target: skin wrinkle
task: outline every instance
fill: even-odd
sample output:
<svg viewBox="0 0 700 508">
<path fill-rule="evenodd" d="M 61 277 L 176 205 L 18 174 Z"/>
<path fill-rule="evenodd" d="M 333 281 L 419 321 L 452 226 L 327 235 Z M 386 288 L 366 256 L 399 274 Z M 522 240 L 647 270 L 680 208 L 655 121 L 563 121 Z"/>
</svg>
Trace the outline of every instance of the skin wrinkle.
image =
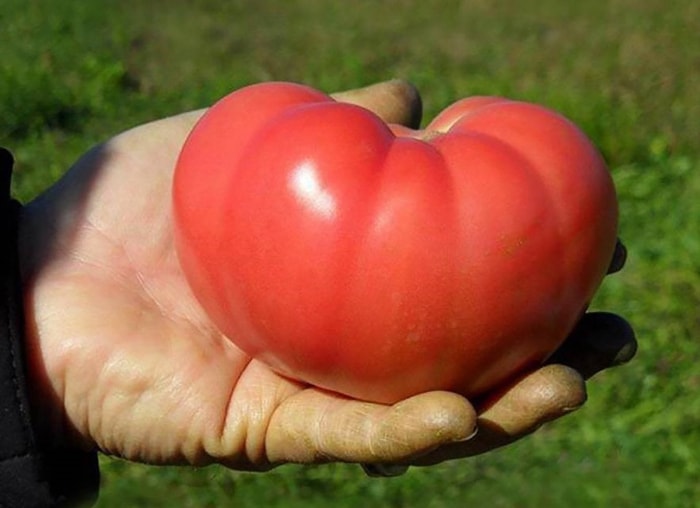
<svg viewBox="0 0 700 508">
<path fill-rule="evenodd" d="M 93 408 L 98 407 L 105 398 L 101 394 L 83 390 L 78 390 L 75 394 L 70 382 L 74 379 L 80 379 L 85 373 L 85 369 L 99 366 L 98 379 L 103 377 L 105 372 L 105 363 L 98 361 L 104 356 L 93 348 L 88 351 L 78 345 L 82 341 L 76 340 L 61 342 L 55 349 L 56 353 L 50 366 L 51 372 L 51 379 L 59 379 L 63 381 L 57 387 L 55 383 L 51 388 L 54 393 L 60 393 L 61 400 L 71 401 L 63 407 L 71 407 L 70 413 L 64 410 L 62 420 L 72 428 L 89 429 L 89 435 L 101 435 L 94 430 L 103 428 L 103 422 L 98 418 L 96 422 L 94 416 L 102 414 L 101 410 L 93 410 Z M 44 325 L 46 329 L 52 328 L 54 322 L 63 318 L 60 310 L 43 317 Z M 80 357 L 85 357 L 87 361 L 81 361 Z M 97 386 L 103 386 L 98 381 Z M 81 382 L 76 384 L 81 387 Z"/>
<path fill-rule="evenodd" d="M 184 463 L 201 463 L 203 459 L 203 454 L 198 429 L 202 422 L 206 423 L 206 412 L 197 399 L 197 391 L 192 388 L 197 385 L 188 384 L 187 380 L 193 377 L 186 369 L 166 378 L 158 378 L 152 383 L 143 407 L 146 414 L 152 410 L 152 401 L 154 401 L 153 392 L 166 395 L 166 400 L 180 401 L 169 414 L 163 414 L 160 418 L 185 421 L 189 420 L 191 424 L 182 428 L 179 434 L 183 437 L 178 437 L 177 433 L 169 435 L 164 450 L 166 455 L 174 455 L 178 453 L 185 458 Z M 160 425 L 153 425 L 149 430 L 149 436 L 156 436 L 156 443 L 161 430 Z M 178 418 L 177 414 L 184 414 L 184 418 Z"/>
<path fill-rule="evenodd" d="M 111 402 L 113 398 L 118 396 L 117 406 L 140 409 L 145 399 L 155 390 L 160 389 L 164 382 L 151 379 L 152 369 L 143 369 L 131 363 L 128 357 L 118 355 L 102 364 L 97 385 L 109 388 L 109 394 L 100 395 L 99 399 L 105 400 L 105 403 Z M 142 312 L 141 319 L 134 322 L 131 327 L 134 331 L 142 326 L 142 320 L 148 315 Z M 113 422 L 106 421 L 104 431 L 94 435 L 109 435 L 109 426 Z M 99 414 L 121 414 L 125 412 L 119 410 L 111 411 L 103 409 Z M 130 418 L 135 421 L 139 421 L 140 411 Z M 116 441 L 120 442 L 124 441 L 123 436 Z M 129 331 L 125 331 L 124 336 L 130 335 Z M 131 426 L 122 424 L 125 429 Z M 113 389 L 116 387 L 120 388 L 118 392 Z M 103 346 L 109 348 L 108 344 Z M 147 355 L 142 355 L 145 359 Z"/>
<path fill-rule="evenodd" d="M 182 323 L 174 316 L 169 316 L 163 311 L 163 307 L 158 303 L 157 299 L 150 291 L 145 294 L 143 284 L 137 285 L 126 283 L 130 281 L 134 282 L 132 278 L 126 279 L 122 277 L 118 277 L 114 282 L 125 287 L 136 299 L 144 301 L 145 305 L 139 305 L 141 318 L 135 322 L 132 328 L 135 330 L 141 327 L 144 320 L 151 321 L 154 319 L 153 310 L 158 308 L 159 317 L 168 317 L 168 320 L 173 324 L 174 328 L 182 328 Z M 88 426 L 91 430 L 91 435 L 99 435 L 110 436 L 109 427 L 102 428 L 107 423 L 101 422 L 88 422 Z M 147 380 L 142 387 L 133 387 L 128 391 L 138 393 L 137 400 L 129 402 L 128 406 L 137 406 L 142 403 L 142 399 L 148 395 L 143 389 L 149 385 Z M 111 441 L 118 443 L 124 441 L 124 436 L 117 435 L 107 440 L 103 445 L 109 452 L 115 447 L 109 442 Z M 87 411 L 88 418 L 94 414 L 103 414 L 104 408 L 100 411 Z M 197 448 L 197 444 L 190 445 L 191 440 L 187 439 L 184 447 Z M 181 451 L 184 457 L 193 455 L 184 448 Z M 183 320 L 185 326 L 197 326 L 188 320 Z M 142 450 L 130 450 L 126 453 L 134 453 L 141 454 Z M 110 398 L 105 395 L 97 398 L 106 400 Z M 173 452 L 164 451 L 163 457 L 167 456 Z M 174 395 L 171 399 L 176 400 L 178 395 Z M 138 414 L 133 420 L 138 421 Z M 102 432 L 95 432 L 99 427 Z M 130 333 L 125 333 L 124 337 L 130 335 Z M 142 276 L 136 279 L 143 280 Z M 97 386 L 103 386 L 102 382 Z M 116 378 L 120 377 L 117 373 Z"/>
<path fill-rule="evenodd" d="M 268 412 L 267 408 L 261 406 L 260 410 L 261 414 L 268 414 L 268 417 L 262 419 L 260 430 L 257 434 L 260 436 L 257 443 L 253 442 L 245 445 L 245 449 L 248 450 L 248 454 L 252 462 L 271 466 L 268 456 L 267 447 L 267 437 L 270 431 L 270 426 L 276 410 L 274 409 Z M 283 397 L 276 396 L 275 399 L 283 400 Z M 248 443 L 248 439 L 245 439 L 246 443 Z"/>
<path fill-rule="evenodd" d="M 99 404 L 99 409 L 89 409 L 87 415 L 87 423 L 90 435 L 103 437 L 97 444 L 106 454 L 125 454 L 129 456 L 139 456 L 141 452 L 135 452 L 139 455 L 134 455 L 135 451 L 128 443 L 133 442 L 138 442 L 138 440 L 124 440 L 120 431 L 100 415 L 114 414 L 114 407 L 128 407 L 132 412 L 142 395 L 141 391 L 137 390 L 136 400 L 133 399 L 133 390 L 129 390 L 128 394 L 122 392 L 118 393 L 112 392 L 108 398 L 98 394 L 94 398 Z M 120 370 L 111 362 L 102 367 L 98 380 L 99 386 L 111 386 L 110 378 L 115 370 Z M 120 452 L 118 443 L 127 443 Z M 128 424 L 121 428 L 129 428 Z"/>
<path fill-rule="evenodd" d="M 151 303 L 160 312 L 160 316 L 176 324 L 178 316 L 173 313 L 174 309 L 168 308 L 162 304 L 161 299 L 156 296 L 156 292 L 149 285 L 148 278 L 142 271 L 134 268 L 138 265 L 134 261 L 126 246 L 117 242 L 91 219 L 85 218 L 85 225 L 80 228 L 88 233 L 94 233 L 103 239 L 105 244 L 112 250 L 121 254 L 125 261 L 124 265 L 129 270 L 128 274 L 123 271 L 119 272 L 115 269 L 110 270 L 108 266 L 96 260 L 91 259 L 77 253 L 77 248 L 70 257 L 79 264 L 97 269 L 102 273 L 108 273 L 112 275 L 112 279 L 121 286 L 132 291 L 134 295 L 144 302 L 144 311 L 148 311 Z M 137 287 L 133 288 L 135 282 Z"/>
<path fill-rule="evenodd" d="M 373 417 L 369 418 L 371 411 L 365 410 L 370 408 L 363 406 L 359 416 L 356 420 L 366 422 L 363 428 L 358 429 L 360 434 L 364 434 L 367 436 L 368 450 L 371 459 L 376 460 L 380 460 L 386 456 L 394 448 L 393 441 L 387 434 L 384 423 L 391 415 L 393 408 L 391 407 L 384 408 L 379 414 L 375 414 Z"/>
<path fill-rule="evenodd" d="M 138 376 L 135 372 L 124 373 L 124 370 L 132 370 L 129 360 L 123 359 L 110 366 L 110 375 L 116 378 L 130 377 L 139 381 L 123 391 L 123 397 L 116 397 L 116 403 L 104 408 L 102 414 L 123 414 L 122 408 L 129 408 L 131 415 L 128 421 L 121 422 L 117 427 L 110 426 L 111 422 L 105 422 L 105 428 L 100 435 L 111 436 L 116 443 L 126 443 L 127 456 L 133 456 L 148 462 L 160 462 L 166 457 L 179 457 L 176 462 L 185 463 L 205 463 L 204 456 L 198 435 L 200 431 L 199 424 L 207 421 L 208 415 L 199 405 L 196 388 L 187 383 L 187 379 L 191 377 L 186 371 L 179 372 L 172 376 L 153 379 Z M 158 421 L 148 416 L 158 410 L 159 401 L 179 401 L 172 410 L 159 416 L 166 419 L 161 426 Z M 175 434 L 170 431 L 169 425 L 170 420 L 190 421 L 191 425 L 180 428 Z M 127 433 L 129 428 L 140 428 L 141 434 L 136 436 Z M 152 424 L 145 426 L 139 423 L 150 420 Z M 130 448 L 132 442 L 142 444 Z M 110 398 L 114 398 L 115 394 L 110 392 Z M 111 384 L 108 378 L 104 384 Z M 111 450 L 112 444 L 105 445 Z M 163 439 L 164 431 L 168 437 Z M 183 414 L 183 419 L 177 416 Z"/>
<path fill-rule="evenodd" d="M 409 452 L 414 453 L 415 444 L 406 438 L 407 434 L 414 434 L 418 435 L 427 428 L 432 427 L 432 425 L 426 425 L 426 418 L 416 417 L 425 415 L 416 415 L 415 411 L 411 411 L 406 414 L 403 410 L 405 406 L 400 403 L 393 406 L 383 414 L 379 425 L 376 426 L 376 432 L 379 436 L 377 439 L 389 453 L 381 454 L 374 454 L 379 459 L 383 459 L 387 455 L 394 455 L 393 450 L 400 450 L 404 453 Z M 400 435 L 394 432 L 395 421 L 400 419 L 402 427 L 406 433 Z M 412 422 L 411 426 L 406 422 Z"/>
<path fill-rule="evenodd" d="M 429 407 L 423 407 L 423 411 L 417 412 L 415 407 L 411 407 L 410 419 L 418 422 L 415 429 L 424 429 L 425 443 L 420 450 L 412 450 L 412 453 L 417 453 L 423 454 L 436 447 L 435 442 L 447 442 L 456 439 L 460 441 L 472 438 L 476 433 L 475 415 L 473 411 L 468 414 L 461 414 L 459 420 L 460 425 L 455 425 L 456 413 L 447 409 L 456 401 L 464 408 L 461 397 L 454 399 L 457 395 L 449 393 L 451 399 L 449 406 L 447 400 L 442 400 L 438 407 L 434 403 Z M 408 416 L 399 411 L 393 417 L 401 419 L 401 424 L 405 426 Z M 410 403 L 415 403 L 417 399 L 412 399 L 398 404 L 397 409 L 402 409 Z M 471 421 L 470 430 L 464 429 L 464 425 L 467 421 Z M 430 431 L 428 435 L 425 430 Z M 429 447 L 425 445 L 431 443 Z"/>
<path fill-rule="evenodd" d="M 244 449 L 251 466 L 260 470 L 266 470 L 273 466 L 268 456 L 267 444 L 271 430 L 271 426 L 277 412 L 283 409 L 285 405 L 280 405 L 289 395 L 288 391 L 295 392 L 300 389 L 296 384 L 290 381 L 277 386 L 272 385 L 274 392 L 272 396 L 263 398 L 255 396 L 255 392 L 265 392 L 259 388 L 270 383 L 263 378 L 263 382 L 257 381 L 247 386 L 242 393 L 235 388 L 240 385 L 245 385 L 244 378 L 254 379 L 259 376 L 258 370 L 259 366 L 255 360 L 249 359 L 242 369 L 239 375 L 231 378 L 232 384 L 227 406 L 224 413 L 225 417 L 220 425 L 217 433 L 218 451 L 212 455 L 222 458 L 225 462 L 234 449 Z M 250 410 L 251 402 L 242 405 L 243 409 L 237 406 L 240 400 L 244 401 L 251 398 L 252 393 L 253 404 L 258 407 L 254 410 Z"/>
<path fill-rule="evenodd" d="M 332 460 L 334 454 L 328 452 L 328 450 L 333 448 L 324 441 L 323 436 L 328 438 L 333 435 L 323 431 L 327 421 L 332 421 L 333 410 L 333 406 L 335 406 L 335 400 L 330 400 L 325 406 L 320 416 L 317 420 L 312 433 L 311 437 L 314 444 L 314 447 L 317 452 L 317 456 L 327 460 Z M 332 425 L 328 428 L 333 428 Z"/>
<path fill-rule="evenodd" d="M 369 435 L 369 439 L 367 439 L 369 453 L 372 458 L 381 457 L 381 452 L 377 449 L 381 450 L 382 448 L 380 444 L 384 440 L 379 431 L 380 427 L 375 419 L 369 420 L 365 418 L 367 428 L 362 430 Z"/>
<path fill-rule="evenodd" d="M 139 278 L 140 274 L 135 269 L 131 268 L 129 274 L 120 273 L 117 268 L 111 268 L 101 261 L 102 257 L 90 256 L 86 255 L 85 250 L 81 244 L 81 239 L 90 238 L 93 233 L 102 239 L 102 244 L 108 246 L 110 251 L 121 253 L 128 263 L 125 264 L 133 268 L 133 264 L 124 246 L 117 243 L 101 228 L 91 220 L 85 217 L 85 224 L 80 226 L 80 232 L 76 234 L 72 243 L 77 244 L 70 247 L 70 251 L 67 257 L 68 267 L 74 264 L 78 267 L 73 267 L 72 271 L 79 273 L 84 273 L 83 267 L 91 268 L 97 271 L 101 274 L 108 274 L 112 275 L 111 279 L 119 283 L 120 286 L 130 289 L 133 283 L 132 274 Z M 113 255 L 110 252 L 110 259 Z"/>
<path fill-rule="evenodd" d="M 134 296 L 144 302 L 143 311 L 147 312 L 153 307 L 157 308 L 161 317 L 170 321 L 175 325 L 179 325 L 178 317 L 183 319 L 187 325 L 196 326 L 189 316 L 177 313 L 177 308 L 163 304 L 162 300 L 157 296 L 157 292 L 149 283 L 150 278 L 141 270 L 134 268 L 139 265 L 134 261 L 126 246 L 115 241 L 100 227 L 92 220 L 85 218 L 85 225 L 80 228 L 89 233 L 94 233 L 101 237 L 111 249 L 122 254 L 121 258 L 125 259 L 125 266 L 129 271 L 128 275 L 123 272 L 121 274 L 98 261 L 90 259 L 85 256 L 80 256 L 77 252 L 73 252 L 71 256 L 78 264 L 94 268 L 102 273 L 111 273 L 112 279 L 122 287 L 131 291 Z M 160 257 L 167 257 L 167 251 L 163 250 Z M 158 265 L 160 260 L 156 260 L 153 264 Z M 135 281 L 138 287 L 134 287 Z"/>
<path fill-rule="evenodd" d="M 165 310 L 153 292 L 149 289 L 145 278 L 140 273 L 135 271 L 136 278 L 120 278 L 117 283 L 124 286 L 138 299 L 143 301 L 145 305 L 142 306 L 141 318 L 134 326 L 136 330 L 140 327 L 143 320 L 150 321 L 154 319 L 152 312 L 156 309 L 160 317 L 164 317 L 173 324 L 174 329 L 181 328 L 182 326 L 199 328 L 196 324 L 187 319 L 178 320 L 178 316 Z M 188 450 L 196 450 L 199 444 L 189 438 L 184 440 L 179 453 L 186 459 L 182 462 L 204 462 L 203 457 L 205 452 L 194 453 Z M 140 391 L 136 401 L 131 401 L 130 405 L 135 406 L 142 404 L 143 399 L 149 395 L 141 389 L 133 388 L 134 391 Z M 182 393 L 177 390 L 171 389 L 172 394 L 171 399 L 176 400 L 182 397 Z M 224 441 L 219 437 L 218 452 L 214 454 L 220 456 Z M 196 422 L 202 419 L 193 413 L 191 421 Z M 192 427 L 186 434 L 197 434 L 198 430 Z M 115 443 L 124 441 L 125 436 L 115 437 Z M 218 343 L 228 344 L 228 340 L 219 335 L 221 339 Z M 233 389 L 238 380 L 234 377 L 231 381 Z M 163 456 L 173 455 L 172 451 L 164 451 Z M 143 453 L 139 450 L 133 450 L 128 453 Z M 102 435 L 108 435 L 107 429 L 103 429 Z M 138 421 L 139 417 L 135 417 L 133 421 Z M 221 430 L 217 433 L 221 437 Z M 167 384 L 166 381 L 159 384 Z M 227 403 L 230 404 L 230 396 Z M 112 448 L 111 444 L 106 447 Z M 203 336 L 209 335 L 205 332 Z M 134 285 L 135 280 L 138 284 Z"/>
<path fill-rule="evenodd" d="M 271 463 L 269 458 L 268 449 L 268 445 L 271 433 L 275 431 L 273 428 L 273 422 L 277 414 L 281 411 L 285 411 L 290 402 L 296 400 L 298 394 L 303 393 L 306 389 L 304 384 L 298 381 L 287 379 L 291 388 L 297 392 L 291 395 L 285 393 L 287 390 L 282 391 L 282 388 L 288 385 L 279 386 L 276 391 L 276 399 L 280 402 L 273 408 L 267 421 L 263 433 L 263 438 L 261 446 L 261 456 L 269 463 Z"/>
<path fill-rule="evenodd" d="M 411 444 L 405 437 L 401 438 L 397 434 L 389 432 L 387 428 L 379 429 L 374 434 L 379 436 L 371 440 L 370 444 L 375 442 L 379 445 L 376 447 L 384 453 L 379 452 L 372 446 L 370 446 L 370 451 L 373 457 L 379 460 L 385 460 L 386 455 L 394 455 L 394 450 L 399 450 L 404 451 L 408 449 Z M 416 427 L 416 430 L 420 431 L 421 427 Z M 410 432 L 409 428 L 405 429 Z"/>
<path fill-rule="evenodd" d="M 185 395 L 173 385 L 173 400 L 181 399 L 186 401 L 187 409 L 185 418 L 181 418 L 181 421 L 188 421 L 192 422 L 183 429 L 186 438 L 182 440 L 183 455 L 188 458 L 187 463 L 206 465 L 229 456 L 233 456 L 232 449 L 226 446 L 221 436 L 221 423 L 216 423 L 212 417 L 211 407 L 222 405 L 227 406 L 230 399 L 222 400 L 217 399 L 213 404 L 202 405 L 198 390 L 193 386 L 185 387 Z M 226 412 L 217 412 L 212 414 L 226 415 Z M 215 450 L 210 446 L 211 441 L 215 443 Z M 216 420 L 226 420 L 224 417 Z M 208 438 L 215 435 L 214 439 Z"/>
<path fill-rule="evenodd" d="M 228 401 L 224 409 L 223 416 L 220 422 L 216 427 L 214 442 L 214 447 L 207 446 L 207 440 L 204 441 L 204 447 L 208 455 L 215 458 L 219 456 L 227 455 L 227 451 L 243 448 L 242 444 L 246 442 L 245 432 L 242 431 L 248 427 L 244 422 L 246 418 L 240 418 L 239 411 L 234 412 L 233 410 L 236 406 L 237 391 L 236 389 L 239 384 L 239 380 L 243 375 L 250 362 L 250 359 L 243 367 L 238 376 L 232 376 L 230 386 L 227 390 L 228 396 Z M 236 419 L 232 416 L 236 413 Z M 235 430 L 231 436 L 233 430 Z"/>
<path fill-rule="evenodd" d="M 252 401 L 246 405 L 245 418 L 245 424 L 241 425 L 241 429 L 245 429 L 245 435 L 243 447 L 246 451 L 246 454 L 254 464 L 265 460 L 266 455 L 265 450 L 265 441 L 266 431 L 270 424 L 271 418 L 274 412 L 273 408 L 278 406 L 277 393 L 275 393 L 271 396 L 265 397 L 247 395 L 247 399 Z M 245 391 L 253 393 L 257 391 L 260 393 L 267 393 L 266 389 L 257 389 L 257 386 L 266 385 L 269 383 L 261 383 L 253 384 Z M 247 370 L 256 368 L 252 360 L 243 373 L 244 377 Z"/>
<path fill-rule="evenodd" d="M 285 417 L 288 413 L 292 412 L 298 398 L 303 397 L 304 391 L 286 400 L 284 404 L 277 408 L 274 415 L 274 420 L 271 419 L 269 435 L 265 442 L 274 441 L 276 446 L 275 449 L 276 454 L 272 462 L 303 462 L 323 457 L 322 453 L 314 442 L 313 437 L 310 427 L 305 427 L 302 432 L 298 422 L 291 418 Z M 309 457 L 309 450 L 313 450 L 314 455 Z M 267 455 L 270 459 L 270 451 L 268 448 Z M 284 450 L 280 450 L 280 442 Z M 287 449 L 286 443 L 290 444 Z M 274 437 L 275 432 L 278 437 Z M 278 423 L 280 421 L 284 423 Z"/>
</svg>

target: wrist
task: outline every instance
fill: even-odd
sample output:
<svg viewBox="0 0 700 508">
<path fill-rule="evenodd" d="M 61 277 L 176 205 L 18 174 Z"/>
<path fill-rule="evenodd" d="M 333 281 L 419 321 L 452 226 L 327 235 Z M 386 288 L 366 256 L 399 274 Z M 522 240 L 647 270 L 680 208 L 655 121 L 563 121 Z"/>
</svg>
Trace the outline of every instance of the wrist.
<svg viewBox="0 0 700 508">
<path fill-rule="evenodd" d="M 53 410 L 47 408 L 61 407 L 55 394 L 47 399 L 43 398 L 47 391 L 40 359 L 38 334 L 32 334 L 32 321 L 26 321 L 24 312 L 25 288 L 22 266 L 30 258 L 22 246 L 20 230 L 24 229 L 23 210 L 19 203 L 10 199 L 9 186 L 13 162 L 10 153 L 0 147 L 0 179 L 2 183 L 0 199 L 0 220 L 3 250 L 3 262 L 0 267 L 0 290 L 3 298 L 0 308 L 2 322 L 0 348 L 1 401 L 0 426 L 2 437 L 0 445 L 0 506 L 46 506 L 94 498 L 100 480 L 96 454 L 70 447 L 62 432 L 54 433 L 55 427 L 49 424 Z"/>
<path fill-rule="evenodd" d="M 46 307 L 46 295 L 42 288 L 47 278 L 51 248 L 47 239 L 49 231 L 41 225 L 47 223 L 46 217 L 42 217 L 42 212 L 40 206 L 30 204 L 21 209 L 18 217 L 17 232 L 18 267 L 24 318 L 25 363 L 27 368 L 27 380 L 29 400 L 37 441 L 44 449 L 57 450 L 74 448 L 88 450 L 92 448 L 77 432 L 67 416 L 64 402 L 61 396 L 65 391 L 60 369 L 52 354 L 52 350 L 56 350 L 56 344 L 51 345 L 50 336 L 42 326 L 42 308 Z"/>
<path fill-rule="evenodd" d="M 18 234 L 17 239 L 18 267 L 21 303 L 23 307 L 23 325 L 25 349 L 25 364 L 27 368 L 27 381 L 29 401 L 37 440 L 43 446 L 53 448 L 59 446 L 63 440 L 54 422 L 57 411 L 52 409 L 55 405 L 56 395 L 52 395 L 47 375 L 41 347 L 41 343 L 36 319 L 34 295 L 34 287 L 36 280 L 33 267 L 33 255 L 35 251 L 31 246 L 33 236 L 27 225 L 27 209 L 22 209 L 18 216 L 17 230 Z"/>
</svg>

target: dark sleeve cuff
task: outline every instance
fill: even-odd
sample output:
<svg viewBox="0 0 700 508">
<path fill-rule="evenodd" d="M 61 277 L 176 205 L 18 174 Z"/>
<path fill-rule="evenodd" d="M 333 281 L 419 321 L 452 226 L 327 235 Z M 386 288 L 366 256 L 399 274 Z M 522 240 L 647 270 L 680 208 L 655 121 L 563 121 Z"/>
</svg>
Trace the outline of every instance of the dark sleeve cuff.
<svg viewBox="0 0 700 508">
<path fill-rule="evenodd" d="M 99 484 L 98 454 L 69 449 L 61 450 L 43 450 L 37 442 L 31 418 L 26 375 L 24 330 L 17 247 L 17 224 L 21 206 L 10 198 L 10 184 L 13 161 L 11 153 L 0 147 L 0 234 L 2 249 L 0 267 L 0 387 L 0 507 L 28 507 L 71 506 L 95 501 Z"/>
</svg>

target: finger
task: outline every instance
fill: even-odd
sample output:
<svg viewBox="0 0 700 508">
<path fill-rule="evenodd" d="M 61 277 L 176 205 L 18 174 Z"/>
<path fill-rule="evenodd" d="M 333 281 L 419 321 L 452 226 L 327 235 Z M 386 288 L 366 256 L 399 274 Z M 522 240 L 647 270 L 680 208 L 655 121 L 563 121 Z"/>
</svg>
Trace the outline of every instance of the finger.
<svg viewBox="0 0 700 508">
<path fill-rule="evenodd" d="M 578 372 L 564 365 L 550 364 L 524 376 L 519 381 L 489 398 L 483 403 L 479 418 L 480 423 L 487 423 L 492 426 L 496 426 L 510 436 L 519 437 L 530 433 L 545 423 L 562 416 L 582 406 L 587 398 L 584 380 Z"/>
<path fill-rule="evenodd" d="M 633 358 L 637 350 L 637 343 L 634 332 L 629 323 L 619 316 L 614 314 L 599 312 L 601 313 L 589 313 L 584 316 L 562 346 L 553 355 L 548 362 L 567 365 L 578 371 L 586 379 L 605 369 L 626 363 Z"/>
<path fill-rule="evenodd" d="M 615 273 L 621 270 L 624 266 L 626 262 L 627 258 L 627 250 L 623 243 L 618 238 L 612 260 L 607 273 L 610 274 Z"/>
<path fill-rule="evenodd" d="M 308 389 L 287 400 L 275 413 L 271 419 L 266 437 L 266 454 L 271 463 L 293 462 L 300 463 L 313 463 L 333 461 L 352 462 L 368 464 L 387 464 L 405 462 L 411 458 L 428 452 L 445 444 L 468 439 L 474 432 L 476 424 L 476 413 L 466 399 L 453 393 L 445 392 L 431 392 L 415 396 L 390 406 L 351 400 L 341 396 L 312 389 Z"/>
<path fill-rule="evenodd" d="M 361 106 L 372 111 L 388 123 L 401 124 L 416 130 L 420 125 L 422 114 L 422 102 L 418 90 L 409 82 L 397 79 L 371 85 L 366 87 L 332 94 L 333 98 L 339 101 Z"/>
<path fill-rule="evenodd" d="M 513 384 L 486 400 L 478 418 L 478 433 L 470 440 L 444 446 L 413 461 L 414 465 L 430 465 L 453 459 L 477 455 L 509 444 L 533 432 L 545 423 L 558 418 L 575 410 L 584 404 L 587 398 L 584 380 L 574 369 L 561 365 L 548 365 L 523 377 Z"/>
</svg>

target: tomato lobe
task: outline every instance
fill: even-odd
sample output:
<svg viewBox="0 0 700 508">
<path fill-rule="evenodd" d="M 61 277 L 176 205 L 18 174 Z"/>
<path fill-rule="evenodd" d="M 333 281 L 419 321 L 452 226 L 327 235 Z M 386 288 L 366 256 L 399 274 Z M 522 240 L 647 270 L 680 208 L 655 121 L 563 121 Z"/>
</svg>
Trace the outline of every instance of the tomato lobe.
<svg viewBox="0 0 700 508">
<path fill-rule="evenodd" d="M 420 392 L 437 389 L 453 390 L 470 397 L 485 393 L 523 369 L 543 361 L 566 337 L 602 280 L 615 247 L 617 210 L 614 188 L 602 158 L 583 134 L 568 120 L 539 106 L 491 97 L 465 99 L 444 110 L 423 132 L 387 125 L 363 108 L 338 103 L 310 88 L 284 83 L 267 83 L 238 90 L 213 106 L 191 133 L 178 162 L 173 191 L 176 244 L 181 263 L 195 294 L 216 324 L 237 345 L 284 375 L 358 398 L 390 403 Z"/>
</svg>

